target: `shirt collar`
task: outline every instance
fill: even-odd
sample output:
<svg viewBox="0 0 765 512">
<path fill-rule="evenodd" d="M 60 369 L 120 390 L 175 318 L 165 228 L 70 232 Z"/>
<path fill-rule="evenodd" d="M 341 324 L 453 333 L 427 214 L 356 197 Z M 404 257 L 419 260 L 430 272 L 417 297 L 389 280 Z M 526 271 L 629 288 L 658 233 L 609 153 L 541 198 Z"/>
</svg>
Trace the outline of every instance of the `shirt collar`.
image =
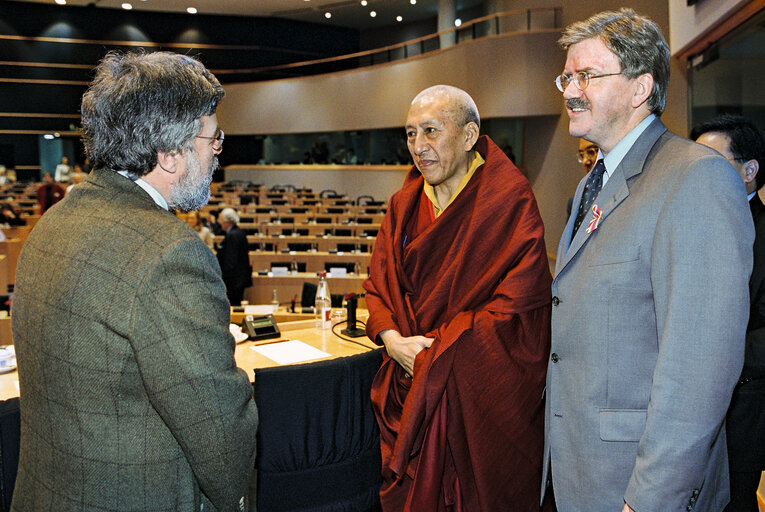
<svg viewBox="0 0 765 512">
<path fill-rule="evenodd" d="M 126 170 L 121 170 L 116 172 L 129 179 L 135 183 L 150 195 L 150 196 L 157 205 L 166 210 L 170 210 L 168 204 L 164 197 L 150 184 L 146 181 L 138 177 L 131 176 Z"/>
<path fill-rule="evenodd" d="M 655 114 L 651 113 L 616 144 L 616 146 L 604 157 L 600 150 L 598 154 L 598 159 L 603 159 L 605 167 L 606 180 L 618 166 L 639 137 L 656 118 Z"/>
<path fill-rule="evenodd" d="M 440 208 L 435 193 L 435 187 L 424 181 L 424 192 L 432 204 L 435 215 L 437 217 L 448 207 L 465 187 L 478 168 L 486 162 L 478 152 L 479 151 L 474 151 L 474 158 L 467 173 L 463 177 L 454 193 L 447 204 L 443 209 Z"/>
</svg>

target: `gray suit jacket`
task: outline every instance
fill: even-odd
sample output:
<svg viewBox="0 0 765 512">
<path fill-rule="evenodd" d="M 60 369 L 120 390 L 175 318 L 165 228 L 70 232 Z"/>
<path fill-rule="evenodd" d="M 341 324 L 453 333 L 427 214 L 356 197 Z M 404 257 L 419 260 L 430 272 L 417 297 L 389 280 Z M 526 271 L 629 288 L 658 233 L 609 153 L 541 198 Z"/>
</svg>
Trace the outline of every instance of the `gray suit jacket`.
<svg viewBox="0 0 765 512">
<path fill-rule="evenodd" d="M 109 170 L 97 170 L 41 218 L 31 233 L 19 258 L 12 317 L 21 389 L 21 453 L 12 511 L 230 511 L 244 509 L 249 478 L 254 465 L 257 414 L 248 377 L 234 362 L 234 342 L 228 330 L 229 307 L 216 258 L 191 227 L 160 207 L 133 182 Z"/>
<path fill-rule="evenodd" d="M 611 176 L 596 200 L 603 212 L 599 227 L 586 234 L 592 211 L 571 241 L 573 218 L 569 219 L 559 247 L 553 286 L 552 344 L 547 379 L 544 478 L 550 471 L 559 511 L 620 511 L 625 501 L 639 512 L 721 511 L 729 497 L 724 418 L 742 364 L 749 303 L 748 280 L 752 264 L 753 226 L 742 181 L 730 164 L 716 152 L 670 133 L 658 118 L 645 130 Z M 582 195 L 583 178 L 574 197 L 575 209 Z"/>
</svg>

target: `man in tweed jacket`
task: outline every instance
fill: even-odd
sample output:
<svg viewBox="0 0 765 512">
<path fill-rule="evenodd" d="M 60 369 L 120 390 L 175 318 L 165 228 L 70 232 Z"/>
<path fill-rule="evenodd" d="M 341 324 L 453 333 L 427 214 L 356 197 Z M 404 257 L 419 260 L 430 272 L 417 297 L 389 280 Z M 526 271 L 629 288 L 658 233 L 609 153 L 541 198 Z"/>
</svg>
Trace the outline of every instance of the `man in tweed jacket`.
<svg viewBox="0 0 765 512">
<path fill-rule="evenodd" d="M 248 482 L 254 463 L 257 414 L 248 377 L 234 362 L 234 342 L 228 330 L 229 307 L 216 258 L 194 231 L 167 209 L 195 210 L 207 203 L 212 172 L 223 144 L 214 110 L 224 93 L 217 79 L 196 60 L 174 53 L 108 55 L 97 68 L 95 79 L 83 97 L 82 118 L 86 149 L 95 169 L 86 182 L 78 186 L 38 222 L 20 255 L 13 308 L 13 329 L 19 368 L 21 399 L 21 453 L 12 511 L 246 511 Z"/>
</svg>

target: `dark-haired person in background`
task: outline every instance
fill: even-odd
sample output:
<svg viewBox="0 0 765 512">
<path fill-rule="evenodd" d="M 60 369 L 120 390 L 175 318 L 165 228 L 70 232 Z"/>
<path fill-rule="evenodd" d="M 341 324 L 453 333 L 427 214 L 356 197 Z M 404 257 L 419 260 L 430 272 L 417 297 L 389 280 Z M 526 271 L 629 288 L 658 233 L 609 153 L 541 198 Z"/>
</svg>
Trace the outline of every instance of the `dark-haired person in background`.
<svg viewBox="0 0 765 512">
<path fill-rule="evenodd" d="M 168 210 L 192 211 L 201 208 L 209 200 L 211 178 L 222 146 L 215 110 L 224 93 L 217 79 L 196 59 L 176 54 L 162 52 L 147 54 L 109 54 L 101 61 L 81 104 L 84 144 L 94 167 L 89 177 L 36 223 L 19 258 L 12 318 L 20 381 L 21 417 L 21 452 L 12 506 L 13 512 L 34 511 L 247 511 L 247 490 L 255 458 L 255 438 L 258 420 L 249 377 L 234 362 L 234 341 L 229 331 L 230 311 L 220 270 L 213 254 L 192 228 Z"/>
<path fill-rule="evenodd" d="M 691 138 L 718 151 L 728 160 L 739 173 L 746 187 L 755 230 L 752 273 L 749 282 L 750 304 L 743 371 L 733 393 L 731 404 L 726 417 L 727 442 L 731 483 L 731 500 L 725 512 L 758 512 L 756 492 L 762 473 L 765 468 L 765 208 L 757 192 L 765 182 L 765 175 L 758 172 L 765 163 L 765 138 L 753 123 L 740 116 L 722 115 L 694 128 L 691 133 Z"/>
</svg>

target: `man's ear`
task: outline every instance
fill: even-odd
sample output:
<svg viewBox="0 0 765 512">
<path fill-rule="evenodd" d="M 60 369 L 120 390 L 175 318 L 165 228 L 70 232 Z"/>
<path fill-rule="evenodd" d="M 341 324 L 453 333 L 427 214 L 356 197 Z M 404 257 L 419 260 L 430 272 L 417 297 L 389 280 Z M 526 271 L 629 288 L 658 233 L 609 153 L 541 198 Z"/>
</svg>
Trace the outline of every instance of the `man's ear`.
<svg viewBox="0 0 765 512">
<path fill-rule="evenodd" d="M 758 173 L 759 167 L 758 160 L 752 159 L 743 164 L 742 168 L 744 172 L 743 173 L 743 178 L 746 184 L 753 183 Z"/>
<path fill-rule="evenodd" d="M 168 152 L 158 152 L 158 164 L 162 170 L 170 174 L 176 174 L 178 164 L 177 160 L 180 154 L 175 150 Z"/>
<path fill-rule="evenodd" d="M 645 73 L 635 78 L 635 88 L 632 99 L 632 107 L 637 108 L 647 101 L 653 89 L 654 79 L 650 73 Z"/>
<path fill-rule="evenodd" d="M 469 151 L 473 148 L 479 136 L 479 128 L 476 123 L 471 121 L 466 124 L 463 129 L 463 132 L 465 139 L 464 151 Z"/>
</svg>

